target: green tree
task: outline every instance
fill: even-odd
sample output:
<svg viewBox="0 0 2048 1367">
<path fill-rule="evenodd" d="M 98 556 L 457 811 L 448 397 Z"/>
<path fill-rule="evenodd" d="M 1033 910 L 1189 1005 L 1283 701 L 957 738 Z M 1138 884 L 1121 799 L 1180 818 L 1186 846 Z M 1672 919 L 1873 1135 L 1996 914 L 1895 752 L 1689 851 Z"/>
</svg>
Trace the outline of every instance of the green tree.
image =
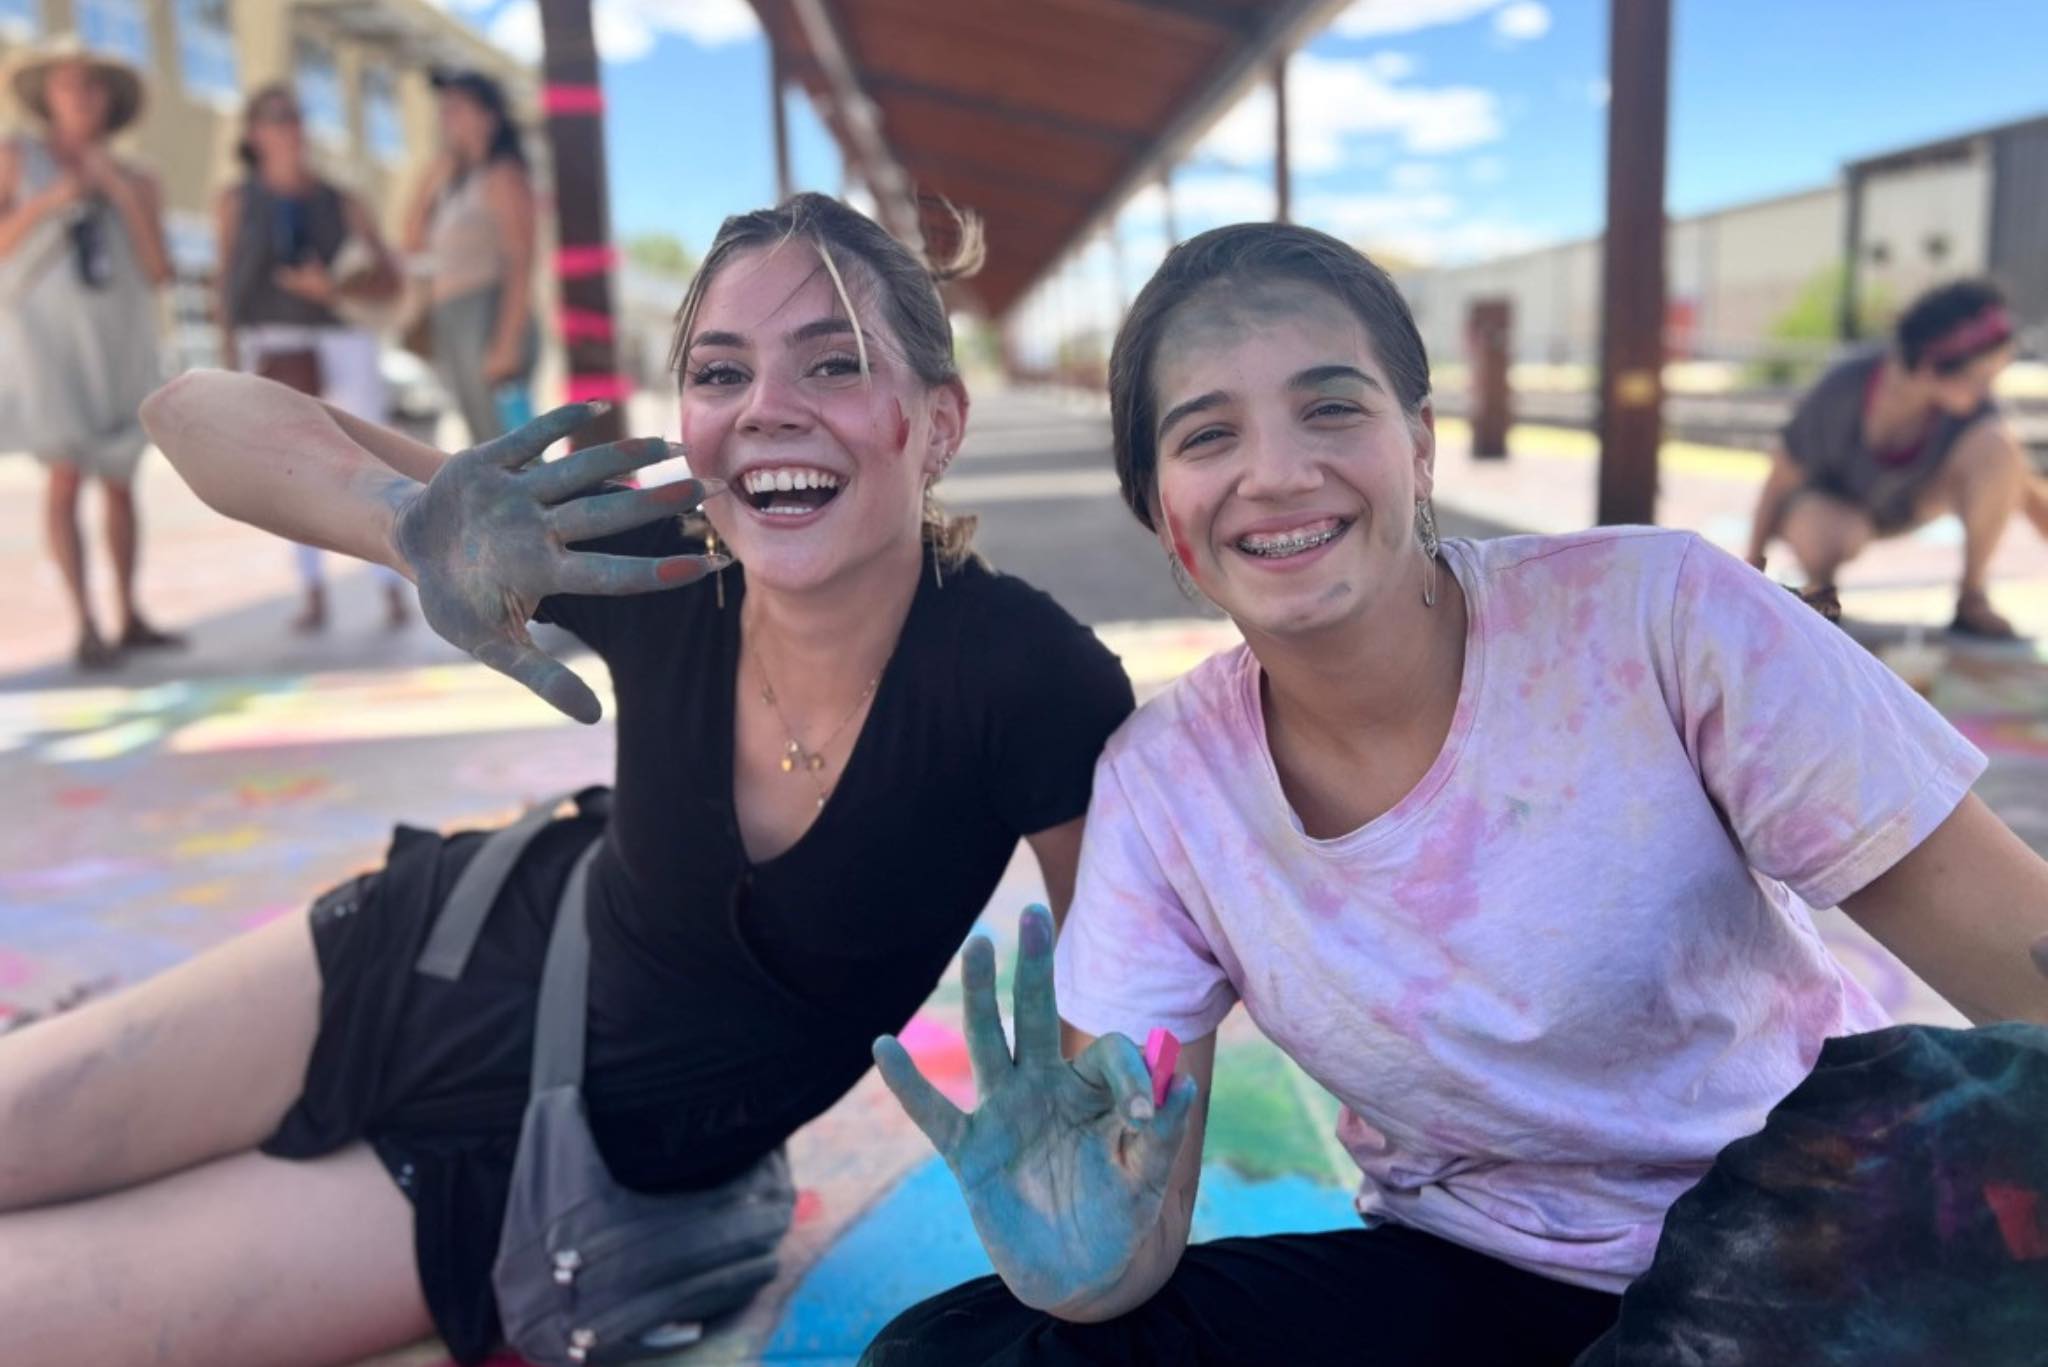
<svg viewBox="0 0 2048 1367">
<path fill-rule="evenodd" d="M 644 233 L 628 238 L 623 247 L 627 258 L 644 269 L 679 278 L 686 278 L 693 274 L 698 264 L 697 258 L 680 238 L 668 233 Z"/>
<path fill-rule="evenodd" d="M 1748 368 L 1752 383 L 1779 386 L 1802 384 L 1816 376 L 1823 363 L 1824 346 L 1838 339 L 1840 301 L 1845 279 L 1845 265 L 1838 261 L 1809 277 L 1789 304 L 1767 327 L 1769 341 L 1788 344 L 1769 348 Z M 1888 329 L 1897 309 L 1889 291 L 1880 283 L 1864 282 L 1859 289 L 1857 339 L 1875 337 Z"/>
</svg>

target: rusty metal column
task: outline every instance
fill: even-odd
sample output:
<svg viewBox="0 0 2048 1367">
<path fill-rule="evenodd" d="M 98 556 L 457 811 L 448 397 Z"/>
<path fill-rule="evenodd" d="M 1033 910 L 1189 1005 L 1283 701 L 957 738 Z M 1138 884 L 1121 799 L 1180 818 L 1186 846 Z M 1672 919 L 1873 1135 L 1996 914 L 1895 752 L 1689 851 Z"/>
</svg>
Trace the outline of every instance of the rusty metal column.
<svg viewBox="0 0 2048 1367">
<path fill-rule="evenodd" d="M 1275 110 L 1275 144 L 1274 167 L 1276 208 L 1274 217 L 1277 222 L 1289 222 L 1291 213 L 1291 184 L 1288 130 L 1289 123 L 1286 85 L 1287 55 L 1283 54 L 1275 60 L 1272 75 Z"/>
<path fill-rule="evenodd" d="M 629 388 L 616 365 L 610 275 L 615 254 L 609 238 L 607 182 L 603 134 L 603 98 L 589 0 L 540 0 L 544 46 L 542 94 L 555 177 L 554 203 L 557 228 L 556 269 L 560 290 L 560 318 L 567 360 L 567 399 L 606 399 L 614 402 L 611 412 L 579 429 L 573 444 L 583 446 L 619 439 L 624 430 L 624 404 Z"/>
<path fill-rule="evenodd" d="M 1603 243 L 1601 367 L 1598 404 L 1601 451 L 1596 513 L 1599 524 L 1654 522 L 1658 450 L 1661 437 L 1661 377 L 1665 307 L 1665 183 L 1671 0 L 1611 0 L 1606 223 Z"/>
<path fill-rule="evenodd" d="M 1475 458 L 1494 459 L 1508 456 L 1507 435 L 1512 420 L 1509 375 L 1512 355 L 1511 336 L 1513 305 L 1511 297 L 1500 296 L 1477 299 L 1469 302 L 1465 335 L 1469 383 L 1471 453 Z"/>
<path fill-rule="evenodd" d="M 786 201 L 794 191 L 788 131 L 787 108 L 788 81 L 784 56 L 781 47 L 770 38 L 770 72 L 772 103 L 772 122 L 776 168 L 777 202 Z"/>
</svg>

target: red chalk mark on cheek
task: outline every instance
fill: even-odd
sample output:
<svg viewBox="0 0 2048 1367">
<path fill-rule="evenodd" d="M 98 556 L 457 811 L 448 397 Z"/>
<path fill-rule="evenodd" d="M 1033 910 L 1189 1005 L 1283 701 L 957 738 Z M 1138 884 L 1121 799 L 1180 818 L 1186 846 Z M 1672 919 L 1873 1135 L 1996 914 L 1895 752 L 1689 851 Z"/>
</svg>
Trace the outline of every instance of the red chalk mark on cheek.
<svg viewBox="0 0 2048 1367">
<path fill-rule="evenodd" d="M 900 455 L 906 452 L 910 435 L 910 424 L 899 400 L 893 398 L 891 402 L 895 417 L 896 433 L 895 441 L 896 453 Z"/>
<path fill-rule="evenodd" d="M 1171 510 L 1162 504 L 1175 554 L 1186 571 L 1192 576 L 1196 575 L 1196 565 L 1194 555 L 1190 545 L 1182 531 L 1178 520 Z"/>
</svg>

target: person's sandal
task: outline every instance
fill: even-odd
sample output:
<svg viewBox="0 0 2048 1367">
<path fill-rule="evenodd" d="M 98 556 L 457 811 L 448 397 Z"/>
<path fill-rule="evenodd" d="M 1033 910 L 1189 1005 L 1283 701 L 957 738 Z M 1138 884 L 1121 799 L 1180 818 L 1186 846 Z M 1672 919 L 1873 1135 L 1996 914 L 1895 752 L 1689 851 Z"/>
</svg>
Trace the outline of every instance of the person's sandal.
<svg viewBox="0 0 2048 1367">
<path fill-rule="evenodd" d="M 1959 595 L 1955 616 L 1949 628 L 1950 633 L 1987 641 L 2013 641 L 2019 639 L 2018 633 L 2009 621 L 1991 607 L 1987 594 L 1980 590 L 1969 590 Z"/>
<path fill-rule="evenodd" d="M 180 635 L 159 630 L 138 617 L 130 621 L 124 629 L 117 643 L 122 650 L 142 650 L 159 649 L 182 650 L 188 645 L 186 638 Z"/>
<path fill-rule="evenodd" d="M 84 672 L 101 672 L 117 668 L 121 662 L 121 651 L 91 630 L 80 636 L 74 655 L 75 667 Z"/>
</svg>

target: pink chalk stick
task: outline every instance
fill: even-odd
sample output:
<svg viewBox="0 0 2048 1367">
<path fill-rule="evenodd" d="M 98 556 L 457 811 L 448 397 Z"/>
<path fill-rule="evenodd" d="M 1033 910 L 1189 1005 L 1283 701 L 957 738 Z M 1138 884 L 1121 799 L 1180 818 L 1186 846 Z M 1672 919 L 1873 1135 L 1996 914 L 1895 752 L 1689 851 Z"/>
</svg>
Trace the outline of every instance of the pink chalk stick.
<svg viewBox="0 0 2048 1367">
<path fill-rule="evenodd" d="M 1174 1077 L 1181 1046 L 1176 1036 L 1160 1026 L 1150 1030 L 1143 1055 L 1151 1078 L 1155 1108 L 1164 1105 Z"/>
</svg>

